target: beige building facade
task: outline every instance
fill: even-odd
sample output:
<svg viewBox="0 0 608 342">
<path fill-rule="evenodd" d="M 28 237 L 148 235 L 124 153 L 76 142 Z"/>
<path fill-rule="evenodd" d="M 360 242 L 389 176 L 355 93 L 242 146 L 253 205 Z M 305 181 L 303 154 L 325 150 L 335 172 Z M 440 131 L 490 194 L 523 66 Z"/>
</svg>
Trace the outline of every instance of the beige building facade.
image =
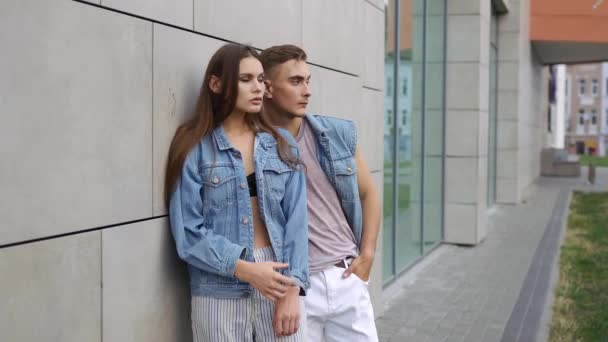
<svg viewBox="0 0 608 342">
<path fill-rule="evenodd" d="M 606 120 L 608 120 L 608 114 L 606 110 L 608 99 L 608 76 L 606 72 L 608 63 L 593 63 L 567 66 L 566 97 L 567 124 L 566 141 L 569 151 L 581 155 L 593 155 L 604 156 L 606 152 Z"/>
</svg>

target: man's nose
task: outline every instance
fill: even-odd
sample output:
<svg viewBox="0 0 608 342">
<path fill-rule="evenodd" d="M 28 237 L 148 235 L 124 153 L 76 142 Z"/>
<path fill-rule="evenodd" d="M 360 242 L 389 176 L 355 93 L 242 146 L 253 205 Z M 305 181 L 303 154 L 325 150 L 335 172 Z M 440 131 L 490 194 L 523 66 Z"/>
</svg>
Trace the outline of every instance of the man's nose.
<svg viewBox="0 0 608 342">
<path fill-rule="evenodd" d="M 310 97 L 311 95 L 311 89 L 309 83 L 306 83 L 305 81 L 304 86 L 304 91 L 303 95 L 306 97 Z"/>
</svg>

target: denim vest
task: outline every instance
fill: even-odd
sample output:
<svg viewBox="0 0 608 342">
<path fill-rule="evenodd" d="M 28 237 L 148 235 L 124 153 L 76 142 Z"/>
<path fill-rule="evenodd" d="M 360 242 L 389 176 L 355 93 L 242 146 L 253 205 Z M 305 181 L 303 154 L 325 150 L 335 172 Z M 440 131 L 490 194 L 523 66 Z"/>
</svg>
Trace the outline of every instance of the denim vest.
<svg viewBox="0 0 608 342">
<path fill-rule="evenodd" d="M 238 280 L 233 274 L 238 259 L 253 261 L 253 221 L 249 190 L 240 152 L 231 145 L 221 124 L 200 141 L 187 156 L 177 185 L 171 197 L 169 208 L 170 223 L 178 254 L 187 263 L 190 276 L 192 295 L 225 298 L 245 297 L 251 294 L 252 289 L 249 284 Z M 309 289 L 307 226 L 306 185 L 303 172 L 293 170 L 279 159 L 276 140 L 268 133 L 261 132 L 256 134 L 257 142 L 254 152 L 257 193 L 261 219 L 266 224 L 272 248 L 278 262 L 288 263 L 290 267 L 280 272 L 291 277 L 300 288 Z M 287 131 L 279 130 L 291 145 L 296 146 L 295 141 Z M 297 149 L 293 147 L 293 153 L 297 155 Z"/>
<path fill-rule="evenodd" d="M 316 138 L 319 163 L 330 182 L 335 188 L 341 203 L 342 209 L 355 237 L 357 246 L 361 248 L 362 226 L 362 210 L 356 173 L 357 169 L 355 158 L 354 159 L 357 143 L 357 134 L 355 125 L 352 121 L 317 115 L 307 114 L 306 118 Z"/>
</svg>

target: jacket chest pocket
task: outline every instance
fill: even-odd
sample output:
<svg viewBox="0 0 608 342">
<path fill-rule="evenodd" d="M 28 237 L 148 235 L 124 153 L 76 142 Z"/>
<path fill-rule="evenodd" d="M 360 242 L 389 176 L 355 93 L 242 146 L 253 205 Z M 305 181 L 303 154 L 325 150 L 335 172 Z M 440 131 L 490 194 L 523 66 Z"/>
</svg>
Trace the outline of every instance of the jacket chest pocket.
<svg viewBox="0 0 608 342">
<path fill-rule="evenodd" d="M 334 170 L 336 177 L 336 183 L 337 191 L 342 199 L 349 201 L 355 200 L 355 192 L 352 190 L 358 187 L 357 183 L 356 174 L 357 170 L 355 161 L 353 157 L 348 157 L 341 159 L 333 161 L 334 166 Z"/>
<path fill-rule="evenodd" d="M 232 204 L 235 202 L 236 192 L 235 188 L 236 178 L 234 170 L 230 167 L 213 167 L 211 168 L 203 169 L 201 172 L 203 187 L 202 191 L 203 205 L 216 209 L 220 209 Z"/>
<path fill-rule="evenodd" d="M 267 194 L 273 198 L 280 200 L 283 198 L 285 191 L 285 186 L 293 170 L 287 165 L 277 158 L 271 158 L 267 160 L 263 168 L 264 177 L 264 181 L 266 184 Z"/>
</svg>

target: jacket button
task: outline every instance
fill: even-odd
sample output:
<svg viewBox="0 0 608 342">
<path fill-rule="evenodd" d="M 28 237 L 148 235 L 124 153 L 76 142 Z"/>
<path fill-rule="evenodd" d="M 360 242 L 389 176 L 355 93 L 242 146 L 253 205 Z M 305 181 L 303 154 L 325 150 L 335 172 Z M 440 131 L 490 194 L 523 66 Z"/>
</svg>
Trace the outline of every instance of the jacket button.
<svg viewBox="0 0 608 342">
<path fill-rule="evenodd" d="M 350 172 L 352 171 L 352 168 L 351 167 L 347 167 L 347 171 Z"/>
<path fill-rule="evenodd" d="M 247 188 L 247 184 L 243 183 L 242 182 L 241 187 L 242 189 L 246 189 Z"/>
<path fill-rule="evenodd" d="M 243 218 L 242 221 L 243 224 L 248 224 L 248 222 L 249 222 L 247 218 Z"/>
<path fill-rule="evenodd" d="M 219 178 L 216 176 L 215 176 L 212 181 L 213 181 L 214 184 L 217 184 L 219 182 Z"/>
</svg>

